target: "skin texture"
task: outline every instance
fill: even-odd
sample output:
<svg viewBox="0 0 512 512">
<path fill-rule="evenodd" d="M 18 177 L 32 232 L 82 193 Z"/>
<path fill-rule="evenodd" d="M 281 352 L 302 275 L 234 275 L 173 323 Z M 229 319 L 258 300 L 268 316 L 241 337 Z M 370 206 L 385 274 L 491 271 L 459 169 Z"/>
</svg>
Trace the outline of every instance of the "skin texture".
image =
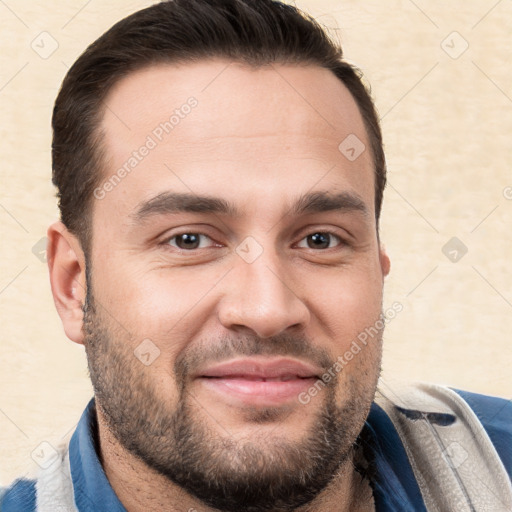
<svg viewBox="0 0 512 512">
<path fill-rule="evenodd" d="M 353 444 L 361 430 L 375 392 L 381 361 L 381 336 L 376 337 L 304 406 L 296 397 L 270 403 L 268 398 L 245 400 L 209 386 L 201 374 L 211 364 L 243 358 L 266 362 L 282 357 L 314 365 L 320 373 L 330 368 L 362 330 L 375 324 L 381 312 L 384 276 L 389 272 L 389 260 L 379 244 L 374 209 L 374 181 L 372 159 L 368 149 L 352 162 L 339 151 L 338 146 L 351 133 L 370 148 L 358 108 L 347 89 L 331 72 L 314 66 L 276 65 L 256 69 L 233 62 L 214 60 L 191 64 L 153 66 L 126 76 L 108 94 L 102 126 L 105 154 L 104 180 L 108 180 L 168 117 L 193 97 L 198 103 L 155 145 L 130 173 L 93 204 L 93 240 L 86 280 L 86 259 L 77 240 L 60 222 L 50 226 L 48 256 L 54 298 L 68 338 L 85 346 L 97 403 L 101 460 L 113 488 L 128 510 L 207 510 L 286 511 L 373 510 L 369 486 L 353 469 Z M 149 200 L 170 192 L 215 197 L 231 202 L 237 213 L 185 212 L 169 213 L 160 208 L 140 219 L 136 214 Z M 365 207 L 295 214 L 292 207 L 303 194 L 316 193 L 349 195 Z M 199 247 L 190 250 L 177 235 L 201 233 Z M 145 364 L 135 355 L 143 339 L 149 349 L 151 364 Z M 328 232 L 325 246 L 314 245 L 310 235 Z M 217 490 L 210 500 L 205 485 L 208 481 Z M 237 501 L 235 488 L 244 489 L 245 502 Z"/>
</svg>

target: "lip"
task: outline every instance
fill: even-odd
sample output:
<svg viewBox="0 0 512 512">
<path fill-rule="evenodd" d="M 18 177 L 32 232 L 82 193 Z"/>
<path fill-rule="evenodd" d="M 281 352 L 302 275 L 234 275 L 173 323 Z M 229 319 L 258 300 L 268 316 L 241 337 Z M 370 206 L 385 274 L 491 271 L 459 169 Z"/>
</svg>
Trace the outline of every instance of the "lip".
<svg viewBox="0 0 512 512">
<path fill-rule="evenodd" d="M 323 372 L 321 368 L 305 362 L 289 358 L 274 358 L 252 357 L 248 358 L 233 360 L 208 367 L 198 372 L 196 378 L 207 390 L 216 394 L 231 403 L 241 403 L 256 406 L 277 406 L 297 399 L 298 395 L 313 384 Z"/>
</svg>

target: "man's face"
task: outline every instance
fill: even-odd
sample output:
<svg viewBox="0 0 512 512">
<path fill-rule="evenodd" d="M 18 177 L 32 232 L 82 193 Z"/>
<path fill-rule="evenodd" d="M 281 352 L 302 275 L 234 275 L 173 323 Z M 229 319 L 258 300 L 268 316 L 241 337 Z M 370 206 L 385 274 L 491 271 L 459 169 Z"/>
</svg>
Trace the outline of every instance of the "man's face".
<svg viewBox="0 0 512 512">
<path fill-rule="evenodd" d="M 108 95 L 103 122 L 105 158 L 104 182 L 93 204 L 93 240 L 90 258 L 89 300 L 84 321 L 85 342 L 99 413 L 125 448 L 202 500 L 225 510 L 239 510 L 238 496 L 257 510 L 288 510 L 307 502 L 326 486 L 347 457 L 368 413 L 380 371 L 381 339 L 378 335 L 347 363 L 335 365 L 359 334 L 376 323 L 381 312 L 382 288 L 388 261 L 379 249 L 374 208 L 374 176 L 370 147 L 358 109 L 348 90 L 332 73 L 314 66 L 274 66 L 257 69 L 217 60 L 179 66 L 163 65 L 147 68 L 122 79 Z M 319 383 L 319 378 L 327 372 L 333 377 Z"/>
</svg>

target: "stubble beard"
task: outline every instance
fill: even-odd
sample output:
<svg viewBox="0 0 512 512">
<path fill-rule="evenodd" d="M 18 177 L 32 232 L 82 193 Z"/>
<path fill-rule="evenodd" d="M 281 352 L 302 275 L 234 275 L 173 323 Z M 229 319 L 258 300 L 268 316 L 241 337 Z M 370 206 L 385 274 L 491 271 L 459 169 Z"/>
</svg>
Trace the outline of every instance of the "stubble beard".
<svg viewBox="0 0 512 512">
<path fill-rule="evenodd" d="M 276 428 L 251 438 L 237 438 L 220 429 L 197 402 L 189 390 L 186 371 L 204 349 L 189 358 L 186 353 L 174 368 L 179 393 L 177 402 L 165 401 L 146 376 L 143 365 L 135 358 L 129 337 L 120 330 L 114 331 L 95 305 L 89 293 L 84 310 L 84 328 L 86 353 L 97 406 L 101 411 L 110 431 L 123 448 L 189 494 L 212 508 L 227 512 L 287 512 L 295 510 L 311 502 L 331 483 L 342 467 L 350 461 L 354 444 L 362 428 L 375 394 L 380 366 L 380 340 L 377 359 L 378 369 L 374 378 L 363 380 L 348 379 L 344 400 L 337 400 L 337 376 L 326 385 L 321 396 L 315 397 L 307 407 L 313 403 L 318 409 L 317 417 L 298 442 L 290 442 L 285 433 L 281 436 L 278 419 L 284 415 L 277 407 L 252 412 L 252 421 L 262 423 L 275 422 Z M 313 351 L 304 339 L 288 337 L 262 342 L 253 338 L 225 340 L 220 351 L 211 352 L 211 357 L 218 357 L 230 350 L 238 355 L 285 355 L 302 355 Z M 325 354 L 315 353 L 325 367 Z"/>
</svg>

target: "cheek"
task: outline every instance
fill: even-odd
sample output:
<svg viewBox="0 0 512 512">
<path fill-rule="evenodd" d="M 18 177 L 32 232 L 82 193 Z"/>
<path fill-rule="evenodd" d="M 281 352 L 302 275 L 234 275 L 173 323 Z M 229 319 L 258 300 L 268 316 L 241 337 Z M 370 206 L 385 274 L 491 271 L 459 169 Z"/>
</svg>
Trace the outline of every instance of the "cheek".
<svg viewBox="0 0 512 512">
<path fill-rule="evenodd" d="M 166 270 L 148 270 L 137 264 L 131 266 L 127 263 L 105 266 L 95 274 L 95 293 L 113 313 L 117 312 L 126 323 L 138 327 L 145 323 L 149 329 L 156 323 L 163 323 L 162 327 L 170 328 L 178 319 L 182 317 L 198 303 L 205 291 L 209 280 L 205 281 L 204 276 L 196 276 L 197 272 L 193 270 L 179 273 Z"/>
<path fill-rule="evenodd" d="M 129 342 L 134 348 L 148 338 L 159 348 L 161 359 L 170 365 L 176 356 L 197 334 L 202 325 L 199 316 L 204 320 L 208 313 L 208 292 L 213 289 L 219 278 L 190 268 L 177 272 L 172 272 L 168 269 L 143 271 L 135 265 L 129 269 L 127 265 L 103 266 L 94 276 L 94 291 L 98 301 L 124 330 L 129 333 Z"/>
<path fill-rule="evenodd" d="M 382 308 L 382 280 L 378 274 L 369 269 L 365 272 L 353 273 L 341 271 L 330 279 L 326 279 L 321 289 L 316 288 L 316 298 L 311 301 L 311 309 L 318 322 L 318 326 L 332 341 L 334 354 L 338 355 L 348 349 L 352 342 L 367 331 L 378 327 Z"/>
</svg>

